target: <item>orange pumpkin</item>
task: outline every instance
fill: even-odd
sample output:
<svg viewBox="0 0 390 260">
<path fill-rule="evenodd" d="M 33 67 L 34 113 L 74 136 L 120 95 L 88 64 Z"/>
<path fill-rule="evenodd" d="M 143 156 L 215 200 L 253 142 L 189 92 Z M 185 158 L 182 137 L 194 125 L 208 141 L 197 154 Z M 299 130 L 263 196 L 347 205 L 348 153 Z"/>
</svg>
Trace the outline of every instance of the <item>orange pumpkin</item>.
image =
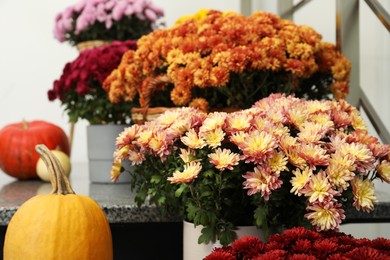
<svg viewBox="0 0 390 260">
<path fill-rule="evenodd" d="M 53 155 L 45 145 L 37 145 L 36 150 L 44 161 L 48 168 L 51 174 L 51 182 L 53 190 L 51 194 L 37 195 L 24 203 L 17 211 L 12 218 L 7 228 L 4 243 L 4 260 L 27 259 L 34 259 L 41 260 L 45 259 L 68 260 L 72 259 L 95 260 L 103 259 L 108 260 L 113 259 L 113 254 L 112 239 L 110 227 L 104 213 L 97 203 L 87 196 L 81 195 L 76 195 L 72 189 L 57 158 Z"/>
<path fill-rule="evenodd" d="M 0 168 L 8 175 L 21 179 L 31 179 L 38 178 L 36 171 L 36 166 L 39 156 L 34 149 L 37 144 L 44 144 L 51 150 L 59 149 L 69 156 L 70 154 L 70 148 L 68 138 L 64 131 L 58 126 L 48 122 L 39 120 L 34 121 L 24 121 L 10 124 L 1 129 L 0 134 Z"/>
</svg>

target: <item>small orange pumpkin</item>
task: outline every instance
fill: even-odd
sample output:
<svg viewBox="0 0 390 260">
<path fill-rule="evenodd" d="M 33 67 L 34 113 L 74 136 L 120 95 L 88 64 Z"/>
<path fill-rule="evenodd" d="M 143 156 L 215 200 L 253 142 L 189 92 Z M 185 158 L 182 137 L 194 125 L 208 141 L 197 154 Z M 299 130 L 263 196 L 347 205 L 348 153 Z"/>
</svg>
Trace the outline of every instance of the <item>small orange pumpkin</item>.
<svg viewBox="0 0 390 260">
<path fill-rule="evenodd" d="M 12 218 L 7 229 L 4 242 L 4 260 L 27 259 L 54 259 L 59 260 L 80 259 L 109 260 L 113 259 L 113 254 L 112 239 L 110 227 L 104 213 L 98 204 L 88 196 L 82 195 L 76 195 L 72 189 L 57 158 L 53 155 L 45 145 L 40 144 L 36 146 L 36 150 L 44 161 L 51 175 L 51 182 L 53 190 L 51 194 L 37 195 L 26 201 L 17 211 Z"/>
</svg>

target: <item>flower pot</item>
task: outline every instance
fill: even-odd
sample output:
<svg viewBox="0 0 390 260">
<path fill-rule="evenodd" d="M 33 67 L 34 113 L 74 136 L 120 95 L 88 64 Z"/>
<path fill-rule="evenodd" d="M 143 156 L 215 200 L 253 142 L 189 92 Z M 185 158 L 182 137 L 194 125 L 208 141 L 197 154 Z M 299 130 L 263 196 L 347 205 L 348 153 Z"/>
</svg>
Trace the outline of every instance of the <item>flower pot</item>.
<svg viewBox="0 0 390 260">
<path fill-rule="evenodd" d="M 89 173 L 90 181 L 96 183 L 113 183 L 110 177 L 110 173 L 113 161 L 114 161 L 113 154 L 115 150 L 115 142 L 117 137 L 124 129 L 128 125 L 112 125 L 91 125 L 87 126 L 87 149 L 89 164 Z M 122 174 L 117 182 L 122 183 L 126 183 L 130 182 L 130 174 Z M 128 169 L 128 166 L 125 167 Z"/>
<path fill-rule="evenodd" d="M 197 260 L 202 259 L 211 253 L 215 247 L 223 247 L 217 240 L 213 243 L 205 244 L 198 244 L 198 239 L 201 234 L 201 231 L 203 227 L 199 225 L 195 227 L 193 223 L 185 221 L 183 221 L 183 260 Z M 263 231 L 259 229 L 254 226 L 238 226 L 236 232 L 237 236 L 236 239 L 246 236 L 258 236 L 261 240 L 265 241 L 265 237 Z"/>
</svg>

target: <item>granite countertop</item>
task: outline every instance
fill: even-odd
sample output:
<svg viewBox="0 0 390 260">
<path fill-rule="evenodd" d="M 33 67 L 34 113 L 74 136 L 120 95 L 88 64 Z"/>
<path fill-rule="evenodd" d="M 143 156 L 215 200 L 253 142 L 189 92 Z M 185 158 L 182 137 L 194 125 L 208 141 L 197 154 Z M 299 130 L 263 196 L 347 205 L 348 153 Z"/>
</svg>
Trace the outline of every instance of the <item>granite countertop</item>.
<svg viewBox="0 0 390 260">
<path fill-rule="evenodd" d="M 91 183 L 89 180 L 87 163 L 73 163 L 70 178 L 71 184 L 76 194 L 81 194 L 89 196 L 93 199 L 101 206 L 107 217 L 109 223 L 133 223 L 156 222 L 168 222 L 176 221 L 178 220 L 170 217 L 163 217 L 157 208 L 153 206 L 145 205 L 139 208 L 134 202 L 134 198 L 135 194 L 130 190 L 130 184 L 126 183 Z M 51 192 L 51 184 L 38 180 L 28 180 L 20 181 L 7 175 L 0 170 L 0 225 L 7 225 L 9 221 L 20 205 L 30 198 L 38 194 L 46 194 Z"/>
<path fill-rule="evenodd" d="M 139 208 L 134 202 L 134 194 L 130 188 L 130 184 L 126 183 L 110 183 L 106 184 L 90 183 L 88 175 L 88 163 L 73 163 L 70 181 L 75 193 L 89 196 L 97 202 L 101 206 L 107 217 L 109 223 L 134 223 L 157 222 L 175 222 L 181 220 L 170 217 L 163 217 L 157 208 L 153 206 L 145 205 Z M 20 205 L 30 198 L 38 194 L 51 193 L 51 184 L 40 180 L 28 181 L 19 181 L 7 175 L 0 171 L 0 225 L 7 225 L 9 221 Z M 345 223 L 370 222 L 390 222 L 390 188 L 384 190 L 379 190 L 376 192 L 379 202 L 376 206 L 374 212 L 368 213 L 356 211 L 353 207 L 346 210 L 346 219 Z"/>
</svg>

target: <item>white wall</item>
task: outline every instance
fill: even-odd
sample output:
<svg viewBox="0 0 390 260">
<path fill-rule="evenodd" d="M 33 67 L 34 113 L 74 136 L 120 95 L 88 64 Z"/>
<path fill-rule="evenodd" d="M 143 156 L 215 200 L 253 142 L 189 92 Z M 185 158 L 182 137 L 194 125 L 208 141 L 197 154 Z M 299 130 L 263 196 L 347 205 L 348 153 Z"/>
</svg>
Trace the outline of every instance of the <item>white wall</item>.
<svg viewBox="0 0 390 260">
<path fill-rule="evenodd" d="M 47 99 L 47 92 L 52 86 L 53 81 L 61 76 L 64 65 L 77 57 L 78 53 L 75 48 L 70 47 L 67 43 L 60 43 L 54 38 L 52 33 L 55 15 L 66 7 L 77 2 L 77 0 L 39 0 L 35 1 L 23 0 L 16 1 L 12 0 L 0 0 L 0 7 L 0 95 L 0 128 L 10 123 L 18 122 L 22 120 L 45 120 L 61 126 L 67 134 L 70 128 L 67 117 L 60 106 L 59 101 L 51 102 Z M 154 3 L 165 10 L 165 19 L 168 26 L 174 23 L 182 15 L 192 14 L 202 8 L 239 11 L 240 4 L 239 0 L 222 1 L 218 0 L 199 0 L 195 1 L 187 0 L 155 0 Z M 86 142 L 86 130 L 87 122 L 81 121 L 76 124 L 71 158 L 72 162 L 80 162 L 87 161 Z"/>
</svg>

